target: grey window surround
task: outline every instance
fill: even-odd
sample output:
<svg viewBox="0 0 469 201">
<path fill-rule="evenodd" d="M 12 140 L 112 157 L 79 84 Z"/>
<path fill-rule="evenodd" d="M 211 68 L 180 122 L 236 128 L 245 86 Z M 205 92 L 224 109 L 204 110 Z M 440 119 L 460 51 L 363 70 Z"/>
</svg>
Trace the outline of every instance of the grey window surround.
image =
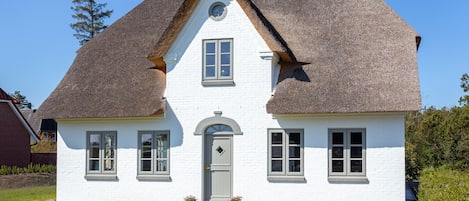
<svg viewBox="0 0 469 201">
<path fill-rule="evenodd" d="M 88 180 L 117 180 L 117 131 L 87 131 L 86 136 L 86 175 L 83 177 Z M 90 150 L 93 148 L 90 144 L 90 137 L 93 136 L 99 136 L 100 141 L 99 146 L 99 157 L 90 157 Z M 106 157 L 104 153 L 106 149 L 105 136 L 111 136 L 111 147 L 112 150 L 111 155 L 114 157 Z M 91 170 L 90 167 L 91 166 L 90 161 L 98 161 L 98 165 L 97 170 Z M 110 162 L 112 165 L 112 170 L 103 170 L 106 162 Z"/>
<path fill-rule="evenodd" d="M 208 11 L 208 13 L 211 19 L 215 21 L 220 21 L 224 19 L 226 17 L 227 13 L 227 8 L 225 4 L 221 2 L 214 2 L 210 7 Z M 218 13 L 222 10 L 219 9 L 223 9 L 222 13 Z"/>
<path fill-rule="evenodd" d="M 369 181 L 366 176 L 366 128 L 334 128 L 328 130 L 328 182 L 341 182 L 364 183 L 368 183 Z M 343 172 L 333 172 L 332 167 L 333 155 L 332 147 L 339 147 L 344 148 L 342 152 L 343 156 L 337 159 L 343 161 Z M 351 160 L 357 160 L 361 161 L 362 172 L 352 172 L 350 168 L 351 164 Z M 343 140 L 342 145 L 333 144 L 333 133 L 343 133 Z M 351 144 L 351 133 L 361 133 L 361 144 Z M 361 147 L 361 157 L 351 157 L 351 147 Z"/>
<path fill-rule="evenodd" d="M 234 64 L 233 60 L 234 56 L 233 55 L 234 44 L 232 38 L 228 38 L 224 39 L 209 39 L 203 40 L 202 69 L 202 80 L 201 84 L 204 86 L 234 86 L 235 84 L 233 80 Z M 227 43 L 230 45 L 229 52 L 222 51 L 222 43 Z M 213 49 L 208 48 L 211 43 Z M 223 59 L 228 59 L 228 63 L 227 61 L 222 62 Z M 224 68 L 228 68 L 228 71 L 224 71 Z M 228 73 L 228 75 L 224 75 L 223 72 Z"/>
<path fill-rule="evenodd" d="M 267 180 L 270 182 L 305 182 L 304 173 L 304 129 L 272 129 L 268 129 L 268 169 Z M 273 147 L 281 147 L 281 154 L 283 156 L 276 161 L 282 160 L 282 170 L 278 172 L 272 170 L 272 161 L 275 160 L 272 155 L 273 155 Z M 290 144 L 289 137 L 291 133 L 300 133 L 300 144 Z M 300 171 L 289 171 L 289 161 L 300 161 Z M 273 144 L 272 139 L 272 133 L 282 133 L 282 144 Z M 290 149 L 295 147 L 299 147 L 299 158 L 291 157 Z"/>
<path fill-rule="evenodd" d="M 171 181 L 171 179 L 170 175 L 137 175 L 137 179 L 140 181 Z"/>
<path fill-rule="evenodd" d="M 138 166 L 137 175 L 137 179 L 141 181 L 171 181 L 170 174 L 170 130 L 154 130 L 152 131 L 138 131 L 138 161 L 137 168 Z M 141 165 L 143 160 L 141 156 L 142 156 L 142 135 L 152 135 L 151 154 L 151 158 L 147 158 L 151 161 L 151 171 L 142 171 L 142 167 Z M 158 146 L 156 142 L 157 140 L 157 136 L 161 136 L 166 135 L 167 140 L 166 145 L 167 149 L 165 150 L 167 155 L 166 158 L 158 158 L 157 152 Z M 160 171 L 156 170 L 157 165 L 157 161 L 166 161 L 166 171 Z"/>
</svg>

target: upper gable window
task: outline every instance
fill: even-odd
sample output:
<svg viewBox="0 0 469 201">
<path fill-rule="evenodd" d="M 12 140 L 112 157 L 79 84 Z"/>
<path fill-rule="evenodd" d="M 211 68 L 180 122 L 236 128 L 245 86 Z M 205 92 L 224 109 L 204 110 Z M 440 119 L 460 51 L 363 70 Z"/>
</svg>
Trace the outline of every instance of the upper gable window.
<svg viewBox="0 0 469 201">
<path fill-rule="evenodd" d="M 210 18 L 216 21 L 220 21 L 220 20 L 224 19 L 227 13 L 227 9 L 225 4 L 221 2 L 216 2 L 212 4 L 209 9 L 209 14 Z"/>
<path fill-rule="evenodd" d="M 218 39 L 216 40 L 203 40 L 203 76 L 202 85 L 233 85 L 233 39 Z"/>
</svg>

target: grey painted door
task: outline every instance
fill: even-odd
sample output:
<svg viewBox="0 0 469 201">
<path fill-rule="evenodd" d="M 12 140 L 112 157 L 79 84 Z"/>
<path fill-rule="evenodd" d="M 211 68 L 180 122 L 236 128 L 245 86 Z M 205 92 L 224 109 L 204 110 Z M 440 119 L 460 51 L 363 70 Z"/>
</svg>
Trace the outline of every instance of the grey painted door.
<svg viewBox="0 0 469 201">
<path fill-rule="evenodd" d="M 205 134 L 205 148 L 204 181 L 204 200 L 209 201 L 228 201 L 232 194 L 232 135 L 227 135 Z"/>
</svg>

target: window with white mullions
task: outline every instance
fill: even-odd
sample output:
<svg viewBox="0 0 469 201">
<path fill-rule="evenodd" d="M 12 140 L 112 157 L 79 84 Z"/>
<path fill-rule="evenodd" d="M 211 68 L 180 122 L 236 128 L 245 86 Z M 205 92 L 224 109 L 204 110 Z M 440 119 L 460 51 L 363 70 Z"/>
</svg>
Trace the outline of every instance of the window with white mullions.
<svg viewBox="0 0 469 201">
<path fill-rule="evenodd" d="M 366 149 L 366 139 L 365 141 L 366 134 L 365 129 L 329 129 L 329 176 L 332 177 L 336 177 L 336 176 L 344 178 L 349 177 L 365 177 L 366 175 L 365 167 L 366 163 L 365 157 Z"/>
<path fill-rule="evenodd" d="M 268 163 L 268 179 L 271 181 L 304 181 L 303 174 L 304 170 L 303 141 L 303 129 L 269 129 L 268 136 L 268 141 L 269 145 L 268 156 L 269 160 Z"/>
<path fill-rule="evenodd" d="M 169 175 L 169 131 L 139 131 L 139 141 L 138 139 L 139 146 L 138 161 L 139 159 L 138 168 L 138 175 Z"/>
<path fill-rule="evenodd" d="M 223 84 L 232 83 L 233 77 L 233 39 L 220 39 L 216 40 L 203 40 L 203 84 L 208 84 L 212 83 L 217 84 Z"/>
</svg>

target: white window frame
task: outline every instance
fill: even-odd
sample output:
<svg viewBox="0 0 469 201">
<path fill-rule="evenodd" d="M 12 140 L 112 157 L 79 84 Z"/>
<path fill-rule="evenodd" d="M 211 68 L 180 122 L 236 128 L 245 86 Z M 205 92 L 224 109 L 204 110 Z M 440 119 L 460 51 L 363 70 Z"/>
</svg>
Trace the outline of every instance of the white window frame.
<svg viewBox="0 0 469 201">
<path fill-rule="evenodd" d="M 334 129 L 328 129 L 328 171 L 329 175 L 328 177 L 329 181 L 341 181 L 364 182 L 368 182 L 366 175 L 366 128 L 336 128 Z M 343 147 L 343 158 L 335 158 L 335 160 L 343 160 L 343 164 L 344 172 L 332 172 L 332 165 L 334 158 L 332 158 L 332 147 Z M 362 160 L 362 172 L 351 172 L 351 166 L 352 160 Z M 351 147 L 355 147 L 360 146 L 362 147 L 362 153 L 361 158 L 351 158 Z M 361 144 L 351 144 L 351 134 L 357 132 L 361 133 L 362 140 Z M 333 144 L 333 133 L 343 133 L 343 144 Z"/>
<path fill-rule="evenodd" d="M 234 85 L 233 76 L 233 71 L 234 73 L 233 66 L 234 68 L 233 61 L 233 51 L 234 47 L 233 39 L 212 39 L 208 40 L 203 40 L 203 62 L 202 66 L 203 70 L 202 71 L 202 85 L 206 86 L 219 85 Z M 230 69 L 229 76 L 222 76 L 221 74 L 223 66 L 227 66 L 225 64 L 221 64 L 221 57 L 223 53 L 221 51 L 221 43 L 228 42 L 230 43 L 230 65 L 229 63 Z M 208 54 L 213 54 L 215 57 L 215 66 L 214 64 L 215 72 L 215 77 L 207 77 L 206 75 L 207 67 L 206 58 Z M 207 53 L 206 49 L 206 45 L 210 43 L 215 43 L 215 53 Z"/>
<path fill-rule="evenodd" d="M 304 129 L 268 129 L 268 176 L 267 174 L 268 181 L 273 182 L 277 181 L 284 182 L 305 182 L 304 173 Z M 291 159 L 289 153 L 290 149 L 289 148 L 294 146 L 300 147 L 300 172 L 290 172 L 288 165 L 290 160 L 298 160 L 296 159 Z M 272 156 L 272 147 L 282 147 L 282 158 L 276 158 L 276 160 L 282 160 L 282 172 L 276 172 L 272 171 L 272 161 L 275 160 Z M 300 145 L 294 144 L 290 144 L 288 140 L 290 133 L 300 133 Z M 282 144 L 272 144 L 272 133 L 282 133 Z"/>
<path fill-rule="evenodd" d="M 138 131 L 138 163 L 137 180 L 145 180 L 166 181 L 170 181 L 170 130 L 165 130 L 163 131 Z M 148 134 L 152 135 L 151 154 L 151 171 L 142 171 L 142 161 L 147 159 L 142 159 L 142 136 Z M 162 135 L 166 135 L 167 139 L 166 145 L 163 145 L 163 149 L 166 148 L 166 158 L 158 158 L 158 150 L 157 137 Z M 160 171 L 156 170 L 156 168 L 158 161 L 166 161 L 166 165 L 167 167 L 165 171 Z"/>
<path fill-rule="evenodd" d="M 86 172 L 85 179 L 90 180 L 117 180 L 117 131 L 87 131 L 86 136 Z M 90 137 L 93 135 L 99 135 L 100 139 L 99 150 L 99 158 L 90 158 L 91 149 L 92 147 L 90 144 Z M 112 136 L 111 146 L 113 157 L 111 158 L 105 158 L 105 152 L 106 148 L 105 137 L 108 135 Z M 90 160 L 99 160 L 99 165 L 98 170 L 90 170 Z M 111 161 L 115 161 L 112 165 L 112 170 L 104 170 L 105 163 Z"/>
</svg>

